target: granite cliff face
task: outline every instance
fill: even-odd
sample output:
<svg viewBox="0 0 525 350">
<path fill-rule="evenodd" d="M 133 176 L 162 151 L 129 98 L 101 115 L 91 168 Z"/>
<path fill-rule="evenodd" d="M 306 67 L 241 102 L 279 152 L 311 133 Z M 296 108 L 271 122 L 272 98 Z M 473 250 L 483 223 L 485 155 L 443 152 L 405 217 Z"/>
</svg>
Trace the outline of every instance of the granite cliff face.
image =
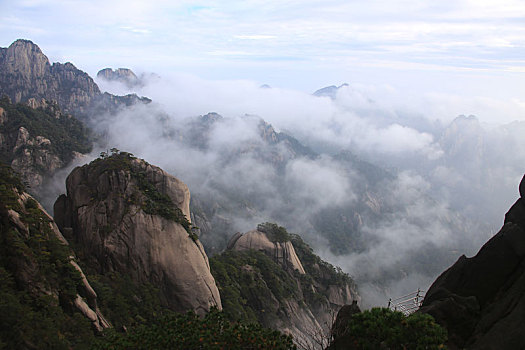
<svg viewBox="0 0 525 350">
<path fill-rule="evenodd" d="M 0 96 L 7 95 L 15 103 L 28 101 L 30 98 L 52 100 L 57 101 L 59 105 L 65 112 L 80 115 L 88 115 L 93 107 L 97 110 L 113 111 L 112 102 L 117 101 L 123 106 L 127 105 L 130 101 L 147 103 L 151 100 L 144 98 L 140 98 L 136 95 L 116 96 L 101 93 L 100 89 L 88 74 L 78 69 L 71 62 L 51 64 L 39 47 L 30 41 L 19 39 L 11 44 L 8 48 L 0 48 Z"/>
<path fill-rule="evenodd" d="M 128 276 L 137 283 L 150 283 L 160 289 L 161 298 L 165 304 L 175 311 L 194 310 L 202 315 L 213 306 L 221 308 L 221 300 L 213 277 L 210 273 L 208 259 L 200 242 L 191 230 L 189 206 L 190 195 L 187 186 L 179 180 L 160 169 L 134 157 L 127 153 L 116 153 L 74 170 L 67 179 L 67 194 L 59 197 L 54 207 L 56 221 L 65 236 L 78 244 L 81 255 L 90 260 L 90 266 L 95 266 L 100 274 L 115 272 Z"/>
<path fill-rule="evenodd" d="M 38 46 L 27 40 L 17 40 L 8 47 L 0 49 L 0 95 L 6 94 L 16 103 L 26 101 L 30 98 L 56 100 L 66 111 L 85 110 L 92 100 L 101 93 L 98 87 L 87 74 L 79 70 L 69 62 L 64 64 L 58 63 L 50 64 L 48 59 L 43 53 Z"/>
<path fill-rule="evenodd" d="M 487 349 L 520 349 L 525 347 L 523 315 L 525 310 L 525 176 L 519 187 L 520 197 L 505 216 L 504 224 L 500 231 L 483 246 L 476 256 L 469 258 L 462 256 L 435 281 L 427 293 L 421 311 L 431 314 L 440 323 L 448 329 L 450 348 Z"/>
</svg>

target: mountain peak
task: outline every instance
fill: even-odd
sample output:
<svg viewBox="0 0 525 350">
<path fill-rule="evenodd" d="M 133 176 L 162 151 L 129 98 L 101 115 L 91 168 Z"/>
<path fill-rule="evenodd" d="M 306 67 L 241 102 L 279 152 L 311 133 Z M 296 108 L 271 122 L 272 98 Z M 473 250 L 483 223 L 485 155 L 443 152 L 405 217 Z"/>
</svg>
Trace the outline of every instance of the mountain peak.
<svg viewBox="0 0 525 350">
<path fill-rule="evenodd" d="M 339 86 L 337 86 L 333 85 L 322 88 L 314 92 L 313 95 L 319 97 L 324 96 L 332 98 L 330 99 L 335 99 L 338 91 L 338 90 L 342 88 L 350 85 L 346 83 L 344 83 Z"/>
<path fill-rule="evenodd" d="M 0 96 L 7 95 L 14 103 L 25 102 L 32 98 L 39 100 L 44 99 L 57 101 L 62 110 L 67 113 L 79 113 L 84 116 L 88 113 L 103 113 L 108 112 L 112 113 L 121 106 L 128 106 L 138 102 L 147 103 L 152 101 L 135 95 L 117 96 L 106 94 L 102 94 L 98 86 L 88 74 L 77 68 L 72 62 L 50 64 L 48 57 L 44 55 L 40 48 L 30 40 L 20 39 L 14 42 L 7 48 L 0 48 Z M 131 70 L 120 68 L 116 72 L 121 75 L 137 79 Z M 138 85 L 141 80 L 137 80 Z"/>
<path fill-rule="evenodd" d="M 43 53 L 39 47 L 30 40 L 19 39 L 14 42 L 4 51 L 4 55 L 0 56 L 0 60 L 5 66 L 5 70 L 9 73 L 18 73 L 26 79 L 36 79 L 41 78 L 48 72 L 50 65 L 48 58 Z"/>
<path fill-rule="evenodd" d="M 120 82 L 124 84 L 130 88 L 141 84 L 140 80 L 137 76 L 131 69 L 127 68 L 118 68 L 113 70 L 112 68 L 104 68 L 97 73 L 97 78 L 102 79 L 109 81 L 113 81 Z"/>
<path fill-rule="evenodd" d="M 30 40 L 26 39 L 16 39 L 9 47 L 9 49 L 12 49 L 17 47 L 21 47 L 30 49 L 40 53 L 43 55 L 43 53 L 39 47 L 39 46 L 34 43 Z"/>
</svg>

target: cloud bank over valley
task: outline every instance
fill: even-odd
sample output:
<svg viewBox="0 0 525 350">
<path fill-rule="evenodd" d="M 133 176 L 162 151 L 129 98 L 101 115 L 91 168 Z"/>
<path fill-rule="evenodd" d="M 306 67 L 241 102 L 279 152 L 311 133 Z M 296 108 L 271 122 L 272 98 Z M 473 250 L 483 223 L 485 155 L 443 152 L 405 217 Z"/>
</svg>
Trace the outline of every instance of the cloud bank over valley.
<svg viewBox="0 0 525 350">
<path fill-rule="evenodd" d="M 135 91 L 153 99 L 153 103 L 134 107 L 112 116 L 100 115 L 91 121 L 92 128 L 104 134 L 106 145 L 131 152 L 163 168 L 186 182 L 191 190 L 195 224 L 201 228 L 201 238 L 210 252 L 220 251 L 234 232 L 251 230 L 259 222 L 274 221 L 304 236 L 317 252 L 355 277 L 362 291 L 365 305 L 382 304 L 388 297 L 427 287 L 437 274 L 452 263 L 463 253 L 473 254 L 485 240 L 499 228 L 503 215 L 516 197 L 515 187 L 524 172 L 525 159 L 524 122 L 502 123 L 485 123 L 473 116 L 443 115 L 442 98 L 428 97 L 427 103 L 409 105 L 395 89 L 347 84 L 329 89 L 332 93 L 319 96 L 291 90 L 262 87 L 251 81 L 209 81 L 186 75 L 157 78 Z M 101 82 L 100 86 L 113 92 L 125 92 L 126 87 L 113 83 Z"/>
</svg>

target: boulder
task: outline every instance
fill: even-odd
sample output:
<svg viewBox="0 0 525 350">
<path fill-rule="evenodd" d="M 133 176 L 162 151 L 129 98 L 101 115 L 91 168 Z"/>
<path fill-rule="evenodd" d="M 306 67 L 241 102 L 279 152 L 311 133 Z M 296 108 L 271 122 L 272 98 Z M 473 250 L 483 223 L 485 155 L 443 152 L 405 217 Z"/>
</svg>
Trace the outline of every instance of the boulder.
<svg viewBox="0 0 525 350">
<path fill-rule="evenodd" d="M 106 159 L 99 159 L 88 165 L 74 169 L 66 180 L 67 194 L 59 197 L 54 207 L 57 223 L 66 237 L 77 242 L 84 256 L 92 258 L 100 273 L 116 272 L 130 276 L 137 283 L 148 282 L 160 288 L 161 298 L 174 311 L 194 310 L 201 315 L 214 306 L 221 308 L 220 296 L 209 266 L 208 259 L 200 242 L 191 231 L 188 220 L 190 216 L 189 208 L 190 194 L 186 184 L 158 168 L 126 154 L 119 154 Z M 176 218 L 165 214 L 178 212 L 185 218 Z"/>
<path fill-rule="evenodd" d="M 299 259 L 291 242 L 290 241 L 280 242 L 272 242 L 265 233 L 257 230 L 253 230 L 243 234 L 238 233 L 234 235 L 228 244 L 229 249 L 239 251 L 243 251 L 252 249 L 264 252 L 267 255 L 273 258 L 274 260 L 285 268 L 291 268 L 292 270 L 296 270 L 301 274 L 305 274 L 305 271 Z"/>
</svg>

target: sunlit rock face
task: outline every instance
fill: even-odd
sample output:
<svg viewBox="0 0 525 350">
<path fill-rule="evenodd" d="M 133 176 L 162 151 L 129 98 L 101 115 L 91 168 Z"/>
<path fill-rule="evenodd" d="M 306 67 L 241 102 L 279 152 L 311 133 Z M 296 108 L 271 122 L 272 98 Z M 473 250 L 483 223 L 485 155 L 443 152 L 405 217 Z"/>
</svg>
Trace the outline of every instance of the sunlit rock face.
<svg viewBox="0 0 525 350">
<path fill-rule="evenodd" d="M 210 272 L 208 259 L 200 242 L 191 232 L 190 223 L 184 218 L 190 218 L 189 206 L 190 194 L 186 184 L 158 168 L 136 158 L 121 154 L 104 160 L 99 159 L 88 165 L 75 169 L 67 179 L 67 195 L 60 196 L 54 207 L 56 219 L 61 229 L 68 238 L 77 242 L 84 256 L 92 258 L 94 264 L 98 266 L 99 273 L 118 272 L 129 276 L 138 283 L 147 282 L 159 287 L 164 304 L 176 311 L 194 310 L 202 315 L 213 306 L 221 307 L 221 301 L 215 281 Z"/>
<path fill-rule="evenodd" d="M 2 48 L 0 55 L 0 80 L 2 84 L 0 88 L 0 95 L 6 94 L 16 103 L 26 101 L 30 98 L 56 100 L 66 112 L 72 112 L 78 110 L 84 110 L 96 96 L 100 95 L 100 90 L 88 74 L 81 71 L 69 62 L 64 64 L 58 63 L 51 64 L 39 47 L 30 41 L 20 39 L 11 44 L 8 48 Z"/>
<path fill-rule="evenodd" d="M 329 334 L 335 313 L 344 305 L 360 300 L 356 286 L 350 278 L 316 256 L 298 235 L 289 235 L 283 228 L 271 223 L 259 224 L 257 229 L 233 235 L 228 244 L 224 257 L 214 255 L 213 262 L 235 259 L 247 262 L 239 266 L 240 271 L 229 279 L 241 278 L 234 283 L 241 286 L 240 291 L 241 297 L 247 299 L 244 308 L 257 311 L 257 320 L 265 326 L 277 329 L 293 335 L 298 344 L 302 346 L 313 346 L 318 336 Z M 283 286 L 289 292 L 286 296 L 279 292 L 276 283 Z M 231 303 L 227 293 L 224 300 L 225 311 L 230 312 L 227 308 Z M 219 283 L 223 283 L 222 289 L 231 282 L 222 280 L 218 277 Z M 269 258 L 273 263 L 263 262 Z M 260 266 L 265 266 L 264 272 Z"/>
<path fill-rule="evenodd" d="M 86 116 L 95 113 L 115 112 L 119 108 L 137 103 L 148 103 L 152 101 L 147 98 L 138 96 L 134 94 L 123 96 L 116 96 L 101 92 L 98 86 L 88 74 L 77 68 L 71 62 L 50 64 L 49 60 L 37 45 L 28 40 L 18 39 L 7 48 L 0 48 L 0 96 L 6 95 L 15 103 L 28 101 L 30 98 L 51 100 L 56 101 L 62 110 L 67 113 Z"/>
<path fill-rule="evenodd" d="M 272 242 L 265 233 L 257 230 L 253 230 L 244 234 L 240 234 L 233 237 L 228 246 L 234 250 L 243 251 L 252 249 L 262 251 L 269 256 L 272 257 L 285 268 L 290 268 L 297 271 L 301 274 L 305 274 L 305 271 L 299 259 L 291 242 L 290 241 L 278 242 Z"/>
</svg>

